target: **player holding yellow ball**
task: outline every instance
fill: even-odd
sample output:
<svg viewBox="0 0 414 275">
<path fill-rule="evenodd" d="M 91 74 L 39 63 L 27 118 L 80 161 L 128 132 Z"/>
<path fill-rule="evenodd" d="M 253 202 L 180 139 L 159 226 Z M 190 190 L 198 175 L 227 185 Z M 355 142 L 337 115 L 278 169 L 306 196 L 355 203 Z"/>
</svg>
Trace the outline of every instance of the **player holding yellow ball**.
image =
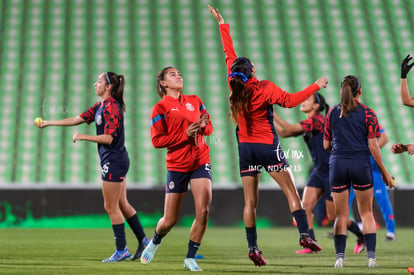
<svg viewBox="0 0 414 275">
<path fill-rule="evenodd" d="M 36 119 L 35 117 L 34 124 L 34 125 L 40 128 L 43 128 L 41 126 L 43 122 L 43 119 L 39 117 L 37 117 Z"/>
<path fill-rule="evenodd" d="M 130 165 L 128 153 L 125 147 L 124 118 L 125 105 L 123 97 L 124 92 L 125 80 L 124 76 L 111 72 L 105 72 L 100 74 L 94 85 L 95 89 L 95 94 L 100 97 L 100 101 L 96 102 L 90 109 L 75 117 L 52 121 L 44 121 L 40 118 L 36 118 L 34 122 L 35 126 L 42 128 L 50 126 L 73 126 L 85 123 L 96 123 L 96 135 L 90 135 L 75 133 L 72 138 L 73 142 L 82 140 L 97 143 L 102 171 L 102 192 L 104 200 L 104 207 L 110 218 L 115 239 L 116 251 L 109 257 L 101 261 L 104 262 L 115 262 L 124 260 L 129 257 L 133 260 L 140 258 L 142 252 L 149 241 L 140 222 L 136 211 L 132 205 L 128 202 L 126 194 L 126 176 Z M 125 219 L 137 238 L 138 246 L 136 253 L 132 257 L 126 245 Z"/>
</svg>

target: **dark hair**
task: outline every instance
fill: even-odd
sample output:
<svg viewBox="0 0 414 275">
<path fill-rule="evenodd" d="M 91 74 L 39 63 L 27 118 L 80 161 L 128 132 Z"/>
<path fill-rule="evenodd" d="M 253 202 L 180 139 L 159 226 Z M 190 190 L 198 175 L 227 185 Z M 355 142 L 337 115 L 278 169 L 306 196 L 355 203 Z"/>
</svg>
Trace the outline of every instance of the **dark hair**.
<svg viewBox="0 0 414 275">
<path fill-rule="evenodd" d="M 357 95 L 359 91 L 361 88 L 361 84 L 359 79 L 355 76 L 351 75 L 346 75 L 348 76 L 345 76 L 341 83 L 341 91 L 342 89 L 341 98 L 341 112 L 340 117 L 347 116 L 348 113 L 353 110 L 357 107 L 356 103 L 354 99 Z"/>
<path fill-rule="evenodd" d="M 325 98 L 320 94 L 317 91 L 314 95 L 314 96 L 315 101 L 313 102 L 319 104 L 319 107 L 317 111 L 319 113 L 325 111 L 325 114 L 327 114 L 329 110 L 330 107 L 329 106 L 326 102 Z"/>
<path fill-rule="evenodd" d="M 248 131 L 249 131 L 251 122 L 252 120 L 250 110 L 250 104 L 251 92 L 247 90 L 244 78 L 251 79 L 251 71 L 252 65 L 250 60 L 244 57 L 238 57 L 233 63 L 231 67 L 231 73 L 240 73 L 244 75 L 243 77 L 236 74 L 232 76 L 229 83 L 232 91 L 229 98 L 230 102 L 231 117 L 233 122 L 237 125 L 238 123 L 238 115 L 241 114 L 245 117 Z"/>
<path fill-rule="evenodd" d="M 164 95 L 166 95 L 166 90 L 164 86 L 162 86 L 160 82 L 164 80 L 165 76 L 167 73 L 168 69 L 174 68 L 171 66 L 169 66 L 164 68 L 158 73 L 157 77 L 156 88 L 158 93 L 161 98 L 163 98 Z"/>
<path fill-rule="evenodd" d="M 110 93 L 112 97 L 113 97 L 117 100 L 118 100 L 121 105 L 121 107 L 124 112 L 126 111 L 123 96 L 125 84 L 125 78 L 123 75 L 119 75 L 113 72 L 105 72 L 105 78 L 107 82 L 108 85 L 112 85 L 112 88 Z"/>
</svg>

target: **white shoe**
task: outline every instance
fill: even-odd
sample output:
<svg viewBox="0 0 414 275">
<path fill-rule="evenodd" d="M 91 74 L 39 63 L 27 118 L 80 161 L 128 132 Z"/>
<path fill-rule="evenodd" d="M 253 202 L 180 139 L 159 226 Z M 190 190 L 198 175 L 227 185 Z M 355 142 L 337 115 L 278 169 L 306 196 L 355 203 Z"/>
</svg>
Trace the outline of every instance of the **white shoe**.
<svg viewBox="0 0 414 275">
<path fill-rule="evenodd" d="M 367 260 L 367 264 L 368 268 L 373 268 L 377 267 L 376 258 L 368 258 Z"/>
<path fill-rule="evenodd" d="M 152 260 L 155 254 L 155 253 L 159 246 L 159 244 L 154 244 L 151 240 L 142 253 L 141 258 L 140 260 L 142 264 L 149 264 Z"/>
<path fill-rule="evenodd" d="M 396 240 L 396 236 L 395 233 L 388 232 L 387 231 L 385 240 L 388 241 L 394 241 Z"/>
<path fill-rule="evenodd" d="M 334 263 L 334 268 L 343 268 L 344 266 L 344 260 L 345 262 L 344 258 L 337 258 L 335 264 Z"/>
<path fill-rule="evenodd" d="M 184 261 L 184 268 L 191 271 L 202 271 L 202 270 L 198 265 L 194 258 L 186 258 Z"/>
</svg>

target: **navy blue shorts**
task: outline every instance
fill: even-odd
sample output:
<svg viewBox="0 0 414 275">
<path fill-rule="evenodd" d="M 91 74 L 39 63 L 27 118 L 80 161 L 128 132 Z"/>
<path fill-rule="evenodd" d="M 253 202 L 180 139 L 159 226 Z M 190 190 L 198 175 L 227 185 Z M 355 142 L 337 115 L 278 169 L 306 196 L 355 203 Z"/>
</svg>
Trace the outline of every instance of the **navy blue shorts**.
<svg viewBox="0 0 414 275">
<path fill-rule="evenodd" d="M 202 178 L 206 178 L 211 180 L 211 164 L 204 164 L 195 170 L 190 172 L 167 171 L 166 193 L 185 193 L 188 189 L 188 184 L 191 179 Z"/>
<path fill-rule="evenodd" d="M 121 162 L 119 161 L 106 161 L 102 163 L 101 164 L 101 177 L 103 181 L 116 182 L 121 182 L 125 180 L 128 171 L 130 166 L 129 159 L 126 159 Z"/>
<path fill-rule="evenodd" d="M 322 168 L 313 168 L 307 182 L 306 186 L 322 189 L 324 196 L 326 200 L 332 201 L 333 199 L 331 195 L 331 187 L 329 181 L 329 167 L 326 167 L 326 169 Z"/>
<path fill-rule="evenodd" d="M 280 145 L 273 145 L 258 143 L 238 143 L 239 154 L 239 158 L 240 172 L 241 177 L 246 176 L 252 176 L 260 173 L 263 168 L 268 172 L 277 172 L 286 170 L 289 166 L 284 153 Z"/>
<path fill-rule="evenodd" d="M 341 192 L 350 188 L 352 182 L 352 187 L 356 190 L 361 190 L 361 191 L 369 189 L 373 187 L 373 181 L 372 170 L 371 165 L 369 159 L 336 159 L 330 159 L 329 165 L 330 169 L 329 177 L 329 181 L 332 187 L 332 192 Z"/>
</svg>

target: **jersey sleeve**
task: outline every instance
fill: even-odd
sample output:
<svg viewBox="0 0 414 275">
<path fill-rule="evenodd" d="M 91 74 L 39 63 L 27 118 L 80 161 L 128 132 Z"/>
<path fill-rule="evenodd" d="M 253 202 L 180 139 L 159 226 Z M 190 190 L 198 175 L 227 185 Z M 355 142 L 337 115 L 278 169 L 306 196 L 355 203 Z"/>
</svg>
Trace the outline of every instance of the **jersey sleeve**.
<svg viewBox="0 0 414 275">
<path fill-rule="evenodd" d="M 96 103 L 86 111 L 79 115 L 87 124 L 94 122 L 95 118 L 95 111 L 96 107 L 101 103 L 99 102 Z"/>
<path fill-rule="evenodd" d="M 104 129 L 104 134 L 106 135 L 110 135 L 115 136 L 116 134 L 116 130 L 119 128 L 121 119 L 121 111 L 118 106 L 115 102 L 110 104 L 104 109 L 103 116 L 105 122 Z"/>
<path fill-rule="evenodd" d="M 300 104 L 321 88 L 316 84 L 312 84 L 303 90 L 293 93 L 289 93 L 283 90 L 277 86 L 272 82 L 269 81 L 269 85 L 266 85 L 265 92 L 265 96 L 269 104 L 277 104 L 283 107 L 289 108 L 298 106 Z"/>
<path fill-rule="evenodd" d="M 377 117 L 374 111 L 368 108 L 365 112 L 366 126 L 368 131 L 367 138 L 369 138 L 367 139 L 380 137 L 381 133 L 380 132 L 380 127 L 378 123 Z"/>
<path fill-rule="evenodd" d="M 201 100 L 202 99 L 199 99 L 200 105 L 199 107 L 200 111 L 200 115 L 202 115 L 207 114 L 209 122 L 209 123 L 205 128 L 201 130 L 201 134 L 205 136 L 208 136 L 212 134 L 213 130 L 213 126 L 211 121 L 210 116 L 207 111 L 205 106 Z"/>
<path fill-rule="evenodd" d="M 231 72 L 231 66 L 236 58 L 237 58 L 233 45 L 232 39 L 230 35 L 230 29 L 229 24 L 221 24 L 219 25 L 220 29 L 220 33 L 222 41 L 222 43 L 225 55 L 225 61 L 227 68 L 227 73 L 230 74 Z"/>
<path fill-rule="evenodd" d="M 324 131 L 324 140 L 331 141 L 332 141 L 332 136 L 330 120 L 331 113 L 333 109 L 334 108 L 331 108 L 328 113 L 326 117 L 326 119 Z"/>
<path fill-rule="evenodd" d="M 166 119 L 166 115 L 163 109 L 159 105 L 155 105 L 152 109 L 151 114 L 151 120 L 150 124 L 151 128 L 151 137 L 152 143 L 155 148 L 163 148 L 173 146 L 179 144 L 190 141 L 186 133 L 186 130 L 174 135 L 169 133 L 168 127 Z"/>
</svg>

